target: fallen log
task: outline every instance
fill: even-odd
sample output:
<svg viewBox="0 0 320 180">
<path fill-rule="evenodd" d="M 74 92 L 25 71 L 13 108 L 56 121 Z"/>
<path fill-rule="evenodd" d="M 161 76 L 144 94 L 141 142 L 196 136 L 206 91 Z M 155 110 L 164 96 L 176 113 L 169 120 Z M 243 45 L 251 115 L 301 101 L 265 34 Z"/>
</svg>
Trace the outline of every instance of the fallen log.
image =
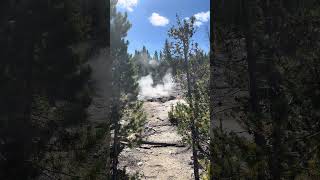
<svg viewBox="0 0 320 180">
<path fill-rule="evenodd" d="M 140 141 L 140 148 L 144 148 L 146 149 L 145 147 L 141 147 L 141 145 L 149 145 L 153 146 L 150 148 L 159 147 L 185 147 L 187 146 L 183 144 L 173 143 L 167 143 L 161 142 L 145 141 Z M 120 143 L 125 145 L 129 145 L 129 142 L 125 141 L 121 141 Z"/>
<path fill-rule="evenodd" d="M 186 147 L 184 144 L 172 143 L 156 142 L 148 141 L 141 141 L 141 144 L 151 145 L 155 147 L 155 146 L 158 147 L 170 147 L 168 146 L 177 147 Z"/>
</svg>

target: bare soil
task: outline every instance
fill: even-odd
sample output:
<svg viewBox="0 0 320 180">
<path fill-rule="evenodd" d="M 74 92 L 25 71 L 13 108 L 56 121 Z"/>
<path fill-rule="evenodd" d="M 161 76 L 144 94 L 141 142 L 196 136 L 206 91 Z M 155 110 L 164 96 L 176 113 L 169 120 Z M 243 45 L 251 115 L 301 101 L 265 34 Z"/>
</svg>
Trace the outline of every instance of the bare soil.
<svg viewBox="0 0 320 180">
<path fill-rule="evenodd" d="M 125 148 L 121 153 L 119 157 L 119 168 L 124 169 L 125 167 L 127 174 L 132 175 L 138 173 L 142 176 L 141 179 L 173 180 L 186 180 L 193 179 L 192 154 L 190 147 L 182 143 L 182 138 L 177 132 L 177 128 L 170 123 L 168 117 L 168 111 L 170 110 L 171 106 L 183 101 L 182 99 L 176 99 L 172 100 L 170 98 L 167 102 L 159 101 L 152 101 L 154 102 L 146 101 L 144 104 L 144 110 L 147 115 L 147 122 L 145 125 L 145 130 L 143 134 L 143 143 L 138 147 L 130 149 L 131 148 Z"/>
</svg>

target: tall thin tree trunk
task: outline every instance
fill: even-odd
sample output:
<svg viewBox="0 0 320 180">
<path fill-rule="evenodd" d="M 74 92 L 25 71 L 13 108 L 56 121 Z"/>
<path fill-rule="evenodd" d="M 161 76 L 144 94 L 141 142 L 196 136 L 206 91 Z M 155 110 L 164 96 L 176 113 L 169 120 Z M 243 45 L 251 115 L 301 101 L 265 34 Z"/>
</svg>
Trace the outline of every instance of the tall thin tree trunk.
<svg viewBox="0 0 320 180">
<path fill-rule="evenodd" d="M 113 106 L 111 112 L 112 113 L 111 118 L 114 122 L 115 129 L 114 130 L 114 134 L 113 151 L 112 168 L 112 180 L 117 180 L 118 178 L 118 172 L 117 168 L 118 164 L 119 146 L 119 138 L 120 124 L 120 120 L 119 108 L 116 101 L 114 106 L 113 104 Z"/>
<path fill-rule="evenodd" d="M 105 67 L 106 67 L 105 71 L 107 75 L 106 75 L 104 80 L 106 85 L 102 87 L 103 94 L 104 100 L 104 104 L 108 106 L 103 108 L 108 108 L 108 110 L 103 109 L 102 111 L 109 111 L 110 98 L 111 94 L 112 93 L 107 90 L 111 89 L 111 78 L 112 74 L 111 72 L 112 62 L 112 58 L 110 58 L 110 0 L 94 0 L 94 8 L 98 10 L 97 15 L 97 20 L 98 24 L 95 31 L 97 39 L 94 40 L 99 42 L 97 42 L 97 47 L 102 49 L 101 53 L 104 53 L 105 57 L 104 61 L 106 61 L 104 68 Z M 106 122 L 106 136 L 105 142 L 107 147 L 105 156 L 106 158 L 105 166 L 106 172 L 106 176 L 108 179 L 111 177 L 110 172 L 111 167 L 110 166 L 111 162 L 110 164 L 111 151 L 109 147 L 111 146 L 111 135 L 110 128 L 111 122 Z M 91 2 L 87 1 L 84 3 L 88 4 Z M 107 121 L 107 117 L 105 117 L 106 119 Z"/>
<path fill-rule="evenodd" d="M 250 112 L 253 116 L 253 121 L 256 121 L 257 127 L 253 133 L 254 135 L 254 140 L 256 144 L 258 147 L 256 154 L 257 158 L 261 160 L 261 155 L 260 150 L 261 148 L 261 150 L 265 148 L 266 142 L 265 138 L 263 134 L 261 134 L 262 123 L 260 119 L 259 118 L 260 110 L 258 102 L 257 89 L 258 91 L 257 84 L 257 73 L 256 60 L 257 58 L 254 52 L 253 45 L 252 29 L 251 24 L 253 23 L 250 18 L 251 16 L 251 9 L 254 9 L 251 5 L 252 1 L 246 0 L 242 0 L 243 11 L 244 17 L 245 22 L 244 27 L 246 46 L 247 56 L 248 69 L 249 81 L 250 106 Z M 258 173 L 258 179 L 265 179 L 265 175 L 263 173 L 259 172 Z"/>
<path fill-rule="evenodd" d="M 28 161 L 32 155 L 32 121 L 31 117 L 32 111 L 32 97 L 33 89 L 32 83 L 33 79 L 32 74 L 33 70 L 34 42 L 34 31 L 29 30 L 27 34 L 21 33 L 21 31 L 18 31 L 19 37 L 22 41 L 22 52 L 16 57 L 21 59 L 20 65 L 21 70 L 18 65 L 18 70 L 22 71 L 17 71 L 16 78 L 19 82 L 19 84 L 14 84 L 14 87 L 17 88 L 17 97 L 12 98 L 13 102 L 13 115 L 10 124 L 12 124 L 10 132 L 13 137 L 13 149 L 10 150 L 14 151 L 8 153 L 13 155 L 8 160 L 9 164 L 13 163 L 14 167 L 17 168 L 15 174 L 9 174 L 13 177 L 20 178 L 28 178 L 30 174 L 30 170 L 32 169 L 32 164 Z M 32 6 L 32 1 L 24 1 L 20 3 L 22 14 L 27 15 L 25 23 L 22 19 L 23 18 L 18 16 L 16 22 L 18 27 L 31 27 L 29 23 L 34 21 L 35 14 L 31 13 L 28 13 Z"/>
<path fill-rule="evenodd" d="M 210 106 L 209 104 L 210 112 L 210 133 L 209 131 L 210 139 L 210 170 L 209 174 L 210 176 L 210 180 L 214 180 L 214 173 L 213 175 L 214 169 L 214 133 L 213 128 L 215 123 L 214 112 L 213 113 L 214 107 L 214 80 L 215 58 L 216 38 L 216 34 L 217 28 L 216 30 L 217 20 L 216 22 L 217 18 L 216 17 L 217 13 L 215 10 L 217 6 L 217 2 L 214 0 L 210 2 L 210 11 L 211 15 L 210 30 L 211 30 L 210 37 L 210 87 Z"/>
<path fill-rule="evenodd" d="M 116 83 L 112 85 L 115 86 L 113 90 L 113 94 L 111 112 L 111 121 L 113 122 L 114 126 L 114 136 L 113 141 L 114 139 L 113 145 L 112 164 L 112 180 L 118 180 L 118 172 L 117 168 L 118 164 L 118 156 L 120 152 L 119 149 L 120 142 L 119 139 L 119 134 L 121 126 L 120 123 L 121 116 L 120 112 L 121 108 L 120 110 L 121 85 L 120 82 L 114 82 Z M 115 77 L 120 77 L 120 73 L 121 72 L 117 71 Z"/>
<path fill-rule="evenodd" d="M 113 122 L 114 126 L 114 135 L 112 163 L 112 180 L 118 180 L 118 168 L 117 170 L 118 162 L 118 156 L 120 153 L 120 140 L 119 135 L 121 126 L 120 122 L 121 118 L 121 111 L 120 113 L 122 107 L 120 107 L 121 101 L 121 83 L 119 82 L 115 82 L 115 84 L 113 84 L 113 94 L 111 112 L 111 121 Z M 120 73 L 121 73 L 119 70 L 115 72 L 115 77 L 118 78 L 120 77 Z M 116 64 L 116 66 L 121 66 L 118 64 Z"/>
<path fill-rule="evenodd" d="M 280 19 L 282 18 L 281 11 L 281 6 L 282 1 L 270 0 L 266 0 L 262 2 L 262 7 L 264 16 L 265 24 L 265 32 L 268 38 L 267 41 L 267 47 L 265 47 L 265 54 L 267 61 L 268 70 L 267 79 L 269 87 L 269 93 L 270 105 L 272 124 L 272 134 L 271 145 L 272 143 L 271 154 L 269 160 L 269 167 L 271 174 L 271 178 L 275 180 L 280 180 L 281 178 L 282 168 L 281 164 L 282 160 L 281 155 L 281 146 L 283 134 L 283 129 L 284 125 L 288 120 L 288 103 L 284 93 L 280 86 L 281 86 L 281 73 L 277 70 L 274 59 L 279 57 L 278 50 L 274 45 L 272 40 L 275 32 L 277 32 L 281 25 Z"/>
<path fill-rule="evenodd" d="M 97 32 L 99 39 L 99 43 L 100 47 L 105 47 L 110 48 L 110 0 L 96 0 L 96 9 L 98 10 L 97 14 L 98 18 L 98 23 Z M 107 59 L 110 60 L 112 59 Z"/>
<path fill-rule="evenodd" d="M 257 117 L 260 112 L 260 109 L 258 104 L 257 87 L 257 72 L 256 61 L 257 57 L 255 55 L 253 47 L 253 43 L 251 23 L 253 23 L 250 21 L 251 11 L 250 13 L 251 7 L 250 8 L 249 5 L 248 1 L 244 0 L 242 0 L 244 9 L 244 13 L 245 23 L 244 28 L 246 45 L 247 57 L 248 68 L 249 80 L 249 88 L 251 113 L 254 114 L 254 117 Z M 263 135 L 258 132 L 254 132 L 255 143 L 261 147 L 265 146 L 265 139 Z M 262 123 L 257 123 L 260 124 Z"/>
<path fill-rule="evenodd" d="M 190 126 L 191 126 L 192 145 L 193 157 L 194 174 L 195 180 L 199 180 L 200 179 L 199 174 L 199 167 L 197 150 L 197 146 L 198 136 L 197 129 L 195 125 L 195 121 L 194 110 L 192 100 L 192 95 L 190 71 L 188 59 L 188 43 L 184 44 L 184 56 L 185 66 L 187 73 L 187 90 L 188 88 L 187 94 L 190 105 L 190 108 L 192 112 L 192 116 L 190 120 L 191 122 Z"/>
<path fill-rule="evenodd" d="M 105 140 L 106 146 L 107 147 L 105 152 L 104 156 L 106 160 L 105 165 L 106 175 L 107 179 L 110 179 L 111 175 L 110 172 L 111 166 L 110 168 L 111 160 L 111 151 L 110 147 L 111 141 L 111 131 L 110 127 L 111 123 L 106 123 L 106 136 Z"/>
</svg>

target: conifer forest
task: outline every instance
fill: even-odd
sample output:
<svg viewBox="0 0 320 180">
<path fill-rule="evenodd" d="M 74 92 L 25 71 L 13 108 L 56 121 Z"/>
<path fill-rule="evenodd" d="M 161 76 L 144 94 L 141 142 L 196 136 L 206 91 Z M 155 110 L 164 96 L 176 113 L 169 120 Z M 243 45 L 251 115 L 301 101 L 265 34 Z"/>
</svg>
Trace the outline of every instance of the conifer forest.
<svg viewBox="0 0 320 180">
<path fill-rule="evenodd" d="M 201 180 L 320 180 L 320 0 L 0 0 L 0 180 Z"/>
</svg>

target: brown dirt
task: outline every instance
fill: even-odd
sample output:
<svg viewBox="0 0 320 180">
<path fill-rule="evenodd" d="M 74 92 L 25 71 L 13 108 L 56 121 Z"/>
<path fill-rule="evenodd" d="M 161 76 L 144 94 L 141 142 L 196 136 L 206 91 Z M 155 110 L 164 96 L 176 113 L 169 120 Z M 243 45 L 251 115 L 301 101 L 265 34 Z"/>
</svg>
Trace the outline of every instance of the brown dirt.
<svg viewBox="0 0 320 180">
<path fill-rule="evenodd" d="M 151 142 L 150 144 L 143 144 L 136 148 L 125 148 L 120 155 L 119 160 L 119 168 L 125 168 L 127 173 L 131 175 L 138 173 L 143 176 L 141 179 L 173 180 L 187 180 L 193 178 L 192 160 L 191 159 L 192 154 L 191 150 L 187 145 L 183 146 L 181 137 L 177 132 L 177 128 L 170 124 L 168 117 L 168 112 L 173 104 L 174 106 L 177 102 L 181 102 L 184 100 L 176 100 L 178 99 L 165 102 L 144 102 L 144 109 L 147 114 L 147 122 L 145 125 L 145 130 L 143 135 L 144 141 Z M 153 143 L 165 143 L 169 144 L 168 146 L 156 145 L 152 144 Z"/>
</svg>

